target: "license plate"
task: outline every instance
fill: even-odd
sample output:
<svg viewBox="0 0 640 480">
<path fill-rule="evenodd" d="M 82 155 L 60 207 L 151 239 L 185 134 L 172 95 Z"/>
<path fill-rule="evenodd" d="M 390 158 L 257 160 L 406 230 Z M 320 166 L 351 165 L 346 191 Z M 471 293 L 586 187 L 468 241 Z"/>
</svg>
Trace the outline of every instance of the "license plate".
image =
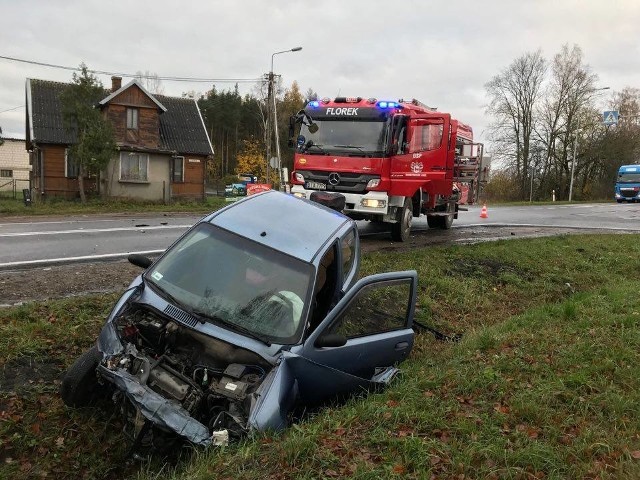
<svg viewBox="0 0 640 480">
<path fill-rule="evenodd" d="M 308 189 L 317 190 L 326 190 L 326 184 L 318 182 L 314 182 L 310 181 L 311 182 L 307 182 L 306 188 Z"/>
</svg>

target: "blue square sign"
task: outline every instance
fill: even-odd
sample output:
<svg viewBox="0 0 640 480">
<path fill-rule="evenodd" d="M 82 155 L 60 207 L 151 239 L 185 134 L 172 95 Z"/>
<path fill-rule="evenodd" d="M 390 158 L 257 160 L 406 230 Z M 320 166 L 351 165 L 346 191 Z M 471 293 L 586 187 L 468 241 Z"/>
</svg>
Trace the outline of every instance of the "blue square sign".
<svg viewBox="0 0 640 480">
<path fill-rule="evenodd" d="M 619 116 L 619 112 L 617 111 L 604 111 L 603 114 L 603 124 L 606 125 L 617 125 Z"/>
</svg>

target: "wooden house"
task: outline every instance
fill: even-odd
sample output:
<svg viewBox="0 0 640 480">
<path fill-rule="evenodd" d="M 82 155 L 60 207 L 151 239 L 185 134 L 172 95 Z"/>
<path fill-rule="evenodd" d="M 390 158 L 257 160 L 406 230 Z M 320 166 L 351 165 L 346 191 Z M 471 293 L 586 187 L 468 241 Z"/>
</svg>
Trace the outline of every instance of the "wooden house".
<svg viewBox="0 0 640 480">
<path fill-rule="evenodd" d="M 167 201 L 184 198 L 204 200 L 206 163 L 214 153 L 195 99 L 152 95 L 135 79 L 123 86 L 121 77 L 112 77 L 112 88 L 96 106 L 113 126 L 118 154 L 100 174 L 85 178 L 85 190 L 109 197 Z M 65 127 L 61 108 L 60 95 L 70 84 L 34 79 L 26 79 L 26 148 L 30 152 L 31 174 L 31 186 L 34 195 L 74 198 L 78 196 L 78 167 L 69 153 L 69 147 L 76 142 L 75 132 Z"/>
</svg>

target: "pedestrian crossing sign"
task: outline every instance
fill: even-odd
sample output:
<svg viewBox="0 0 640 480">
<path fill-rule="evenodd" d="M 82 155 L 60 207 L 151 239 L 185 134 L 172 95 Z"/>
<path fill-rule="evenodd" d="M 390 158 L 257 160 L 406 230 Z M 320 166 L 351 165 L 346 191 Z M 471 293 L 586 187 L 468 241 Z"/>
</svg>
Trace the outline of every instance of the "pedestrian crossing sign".
<svg viewBox="0 0 640 480">
<path fill-rule="evenodd" d="M 617 125 L 619 116 L 619 112 L 617 111 L 607 111 L 603 112 L 603 124 L 606 125 Z"/>
</svg>

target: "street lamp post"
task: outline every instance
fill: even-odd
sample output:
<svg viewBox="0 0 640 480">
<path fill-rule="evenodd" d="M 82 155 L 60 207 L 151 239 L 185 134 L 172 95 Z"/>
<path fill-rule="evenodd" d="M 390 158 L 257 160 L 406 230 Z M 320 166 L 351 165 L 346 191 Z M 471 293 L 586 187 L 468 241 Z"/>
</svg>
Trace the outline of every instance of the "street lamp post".
<svg viewBox="0 0 640 480">
<path fill-rule="evenodd" d="M 274 75 L 273 70 L 274 56 L 280 54 L 290 52 L 296 52 L 302 50 L 302 47 L 294 47 L 294 48 L 273 53 L 271 57 L 271 65 L 268 77 L 268 107 L 269 113 L 267 125 L 268 136 L 267 147 L 267 154 L 268 158 L 267 169 L 267 180 L 268 182 L 270 156 L 271 130 L 270 125 L 273 124 L 273 129 L 275 138 L 278 178 L 280 185 L 283 183 L 279 137 L 276 104 L 276 96 L 274 90 Z M 274 111 L 271 113 L 271 108 Z"/>
</svg>

